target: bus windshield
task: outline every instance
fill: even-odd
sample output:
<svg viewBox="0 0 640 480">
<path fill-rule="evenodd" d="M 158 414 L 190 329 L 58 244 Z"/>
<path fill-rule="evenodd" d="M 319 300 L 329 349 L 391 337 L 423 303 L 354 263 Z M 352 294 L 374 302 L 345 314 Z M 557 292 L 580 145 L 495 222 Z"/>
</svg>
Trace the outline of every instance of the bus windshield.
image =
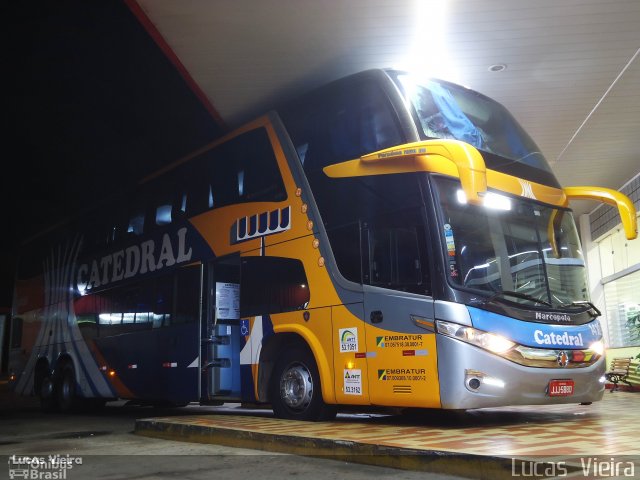
<svg viewBox="0 0 640 480">
<path fill-rule="evenodd" d="M 403 93 L 407 103 L 414 113 L 416 125 L 421 138 L 426 139 L 438 138 L 460 140 L 472 145 L 482 152 L 488 167 L 541 183 L 558 186 L 551 169 L 544 156 L 534 142 L 505 107 L 493 100 L 472 90 L 447 82 L 431 79 L 417 84 L 410 75 L 398 72 L 392 76 Z"/>
<path fill-rule="evenodd" d="M 468 205 L 458 182 L 448 178 L 436 178 L 441 218 L 440 226 L 447 250 L 448 274 L 453 285 L 483 292 L 488 296 L 499 295 L 506 300 L 520 304 L 535 307 L 567 308 L 588 300 L 585 266 L 575 224 L 570 211 L 545 206 L 528 200 L 487 192 L 483 206 Z"/>
</svg>

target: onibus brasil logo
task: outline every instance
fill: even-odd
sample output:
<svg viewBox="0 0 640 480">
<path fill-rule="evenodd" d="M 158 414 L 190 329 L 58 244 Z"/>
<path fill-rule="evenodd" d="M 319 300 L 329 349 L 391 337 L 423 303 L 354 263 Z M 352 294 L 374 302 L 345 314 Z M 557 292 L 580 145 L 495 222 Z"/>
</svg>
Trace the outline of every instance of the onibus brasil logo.
<svg viewBox="0 0 640 480">
<path fill-rule="evenodd" d="M 11 455 L 8 460 L 9 474 L 9 479 L 18 479 L 16 478 L 46 480 L 67 479 L 67 471 L 83 463 L 81 457 L 72 457 L 68 455 L 57 455 L 39 456 L 33 456 Z"/>
</svg>

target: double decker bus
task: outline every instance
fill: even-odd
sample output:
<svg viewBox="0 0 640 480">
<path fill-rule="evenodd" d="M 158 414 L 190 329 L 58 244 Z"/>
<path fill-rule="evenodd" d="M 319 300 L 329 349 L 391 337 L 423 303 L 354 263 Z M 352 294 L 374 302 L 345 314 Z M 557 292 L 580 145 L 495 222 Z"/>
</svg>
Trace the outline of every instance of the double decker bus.
<svg viewBox="0 0 640 480">
<path fill-rule="evenodd" d="M 25 244 L 16 284 L 11 337 L 11 383 L 17 393 L 38 395 L 45 409 L 68 410 L 81 403 L 102 404 L 112 398 L 171 404 L 238 402 L 271 405 L 277 417 L 310 420 L 330 419 L 341 406 L 462 409 L 521 404 L 586 403 L 600 400 L 604 391 L 603 343 L 597 308 L 589 301 L 584 259 L 569 202 L 573 198 L 592 198 L 617 206 L 628 238 L 635 237 L 637 229 L 634 205 L 621 193 L 597 187 L 561 187 L 540 150 L 502 105 L 472 90 L 440 80 L 415 81 L 407 72 L 373 69 L 338 80 L 292 101 L 143 180 L 136 188 Z"/>
</svg>

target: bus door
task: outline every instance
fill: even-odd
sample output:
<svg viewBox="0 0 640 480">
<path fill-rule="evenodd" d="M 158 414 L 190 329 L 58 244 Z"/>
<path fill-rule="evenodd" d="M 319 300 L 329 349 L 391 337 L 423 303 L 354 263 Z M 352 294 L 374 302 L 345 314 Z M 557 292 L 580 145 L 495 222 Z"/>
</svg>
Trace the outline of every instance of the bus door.
<svg viewBox="0 0 640 480">
<path fill-rule="evenodd" d="M 365 285 L 365 325 L 368 356 L 368 370 L 371 404 L 383 405 L 431 408 L 440 408 L 436 344 L 434 331 L 430 326 L 430 331 L 416 326 L 416 322 L 433 326 L 434 318 L 434 303 L 430 298 L 404 297 L 393 292 L 368 291 Z"/>
<path fill-rule="evenodd" d="M 370 398 L 372 404 L 395 406 L 420 407 L 440 407 L 434 320 L 434 300 L 429 296 L 426 257 L 421 251 L 417 233 L 419 229 L 410 225 L 398 225 L 396 219 L 369 224 L 363 233 L 364 269 L 364 313 Z"/>
<path fill-rule="evenodd" d="M 203 309 L 203 315 L 201 323 L 201 401 L 228 400 L 239 399 L 241 394 L 240 369 L 240 276 L 241 269 L 240 254 L 216 259 L 208 264 L 206 275 L 206 304 Z"/>
</svg>

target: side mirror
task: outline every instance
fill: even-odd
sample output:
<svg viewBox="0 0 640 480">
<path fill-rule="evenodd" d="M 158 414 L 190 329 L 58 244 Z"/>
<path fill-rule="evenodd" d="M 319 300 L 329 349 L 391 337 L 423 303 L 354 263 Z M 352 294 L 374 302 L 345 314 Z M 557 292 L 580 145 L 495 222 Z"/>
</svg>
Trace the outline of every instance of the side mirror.
<svg viewBox="0 0 640 480">
<path fill-rule="evenodd" d="M 565 187 L 563 190 L 568 200 L 579 199 L 585 199 L 596 200 L 617 207 L 625 233 L 627 239 L 630 240 L 637 238 L 638 229 L 637 225 L 636 210 L 632 201 L 625 195 L 617 191 L 608 188 L 588 186 L 580 186 L 576 187 Z"/>
<path fill-rule="evenodd" d="M 468 202 L 477 205 L 482 204 L 482 197 L 487 190 L 486 167 L 483 157 L 476 148 L 464 142 L 447 139 L 434 139 L 400 145 L 361 156 L 360 158 L 328 166 L 323 169 L 324 173 L 331 178 L 338 178 L 423 171 L 444 173 L 459 178 Z"/>
</svg>

